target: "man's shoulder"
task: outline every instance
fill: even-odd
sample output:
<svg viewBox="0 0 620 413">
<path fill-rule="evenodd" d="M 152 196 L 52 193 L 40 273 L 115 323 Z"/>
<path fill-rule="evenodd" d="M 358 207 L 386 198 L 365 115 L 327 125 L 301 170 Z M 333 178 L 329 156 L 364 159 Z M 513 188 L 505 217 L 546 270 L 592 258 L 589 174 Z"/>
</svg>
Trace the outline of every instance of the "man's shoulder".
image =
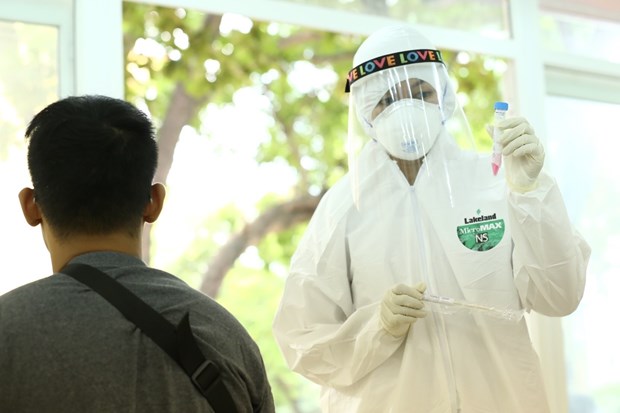
<svg viewBox="0 0 620 413">
<path fill-rule="evenodd" d="M 24 302 L 28 302 L 40 296 L 43 297 L 47 295 L 50 288 L 53 288 L 53 276 L 47 276 L 44 278 L 38 279 L 17 287 L 1 295 L 0 296 L 0 307 Z"/>
</svg>

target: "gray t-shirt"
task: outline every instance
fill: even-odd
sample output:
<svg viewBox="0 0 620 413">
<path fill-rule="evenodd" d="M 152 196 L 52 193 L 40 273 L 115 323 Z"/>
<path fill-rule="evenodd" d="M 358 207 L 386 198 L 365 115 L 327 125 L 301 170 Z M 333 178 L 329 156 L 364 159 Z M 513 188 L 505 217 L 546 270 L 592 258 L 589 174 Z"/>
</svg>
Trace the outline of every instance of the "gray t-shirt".
<svg viewBox="0 0 620 413">
<path fill-rule="evenodd" d="M 31 412 L 36 413 L 102 413 L 213 412 L 207 401 L 194 386 L 187 375 L 175 361 L 101 296 L 83 284 L 64 274 L 55 274 L 16 289 L 0 297 L 0 412 L 13 413 Z M 80 255 L 70 262 L 88 264 L 98 268 L 117 280 L 176 326 L 189 310 L 192 329 L 205 357 L 220 366 L 223 382 L 231 393 L 239 412 L 274 412 L 273 398 L 259 349 L 242 325 L 218 303 L 168 273 L 148 267 L 138 258 L 112 252 L 98 252 Z"/>
</svg>

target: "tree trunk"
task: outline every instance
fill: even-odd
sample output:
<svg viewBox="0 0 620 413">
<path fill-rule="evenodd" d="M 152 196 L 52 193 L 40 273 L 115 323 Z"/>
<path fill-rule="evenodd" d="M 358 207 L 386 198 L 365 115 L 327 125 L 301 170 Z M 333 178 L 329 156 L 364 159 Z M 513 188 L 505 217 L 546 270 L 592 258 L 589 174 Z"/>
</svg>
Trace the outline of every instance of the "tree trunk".
<svg viewBox="0 0 620 413">
<path fill-rule="evenodd" d="M 159 182 L 165 184 L 172 165 L 175 150 L 182 128 L 190 122 L 209 98 L 209 94 L 196 98 L 192 97 L 187 91 L 182 80 L 178 80 L 176 84 L 175 88 L 170 98 L 169 105 L 161 127 L 158 132 L 158 145 L 159 149 L 158 160 L 158 167 L 154 178 L 155 182 Z M 203 24 L 205 35 L 209 35 L 213 38 L 219 35 L 219 27 L 222 16 L 209 14 L 205 18 Z M 142 240 L 142 258 L 147 264 L 150 262 L 151 228 L 151 224 L 145 224 Z"/>
<path fill-rule="evenodd" d="M 165 183 L 171 168 L 175 150 L 182 128 L 190 122 L 192 118 L 196 115 L 206 98 L 198 100 L 190 96 L 185 89 L 182 82 L 178 82 L 171 96 L 169 106 L 162 125 L 158 132 L 158 167 L 154 179 L 155 182 Z M 145 224 L 142 240 L 142 256 L 144 261 L 148 264 L 150 260 L 151 228 L 151 224 Z"/>
</svg>

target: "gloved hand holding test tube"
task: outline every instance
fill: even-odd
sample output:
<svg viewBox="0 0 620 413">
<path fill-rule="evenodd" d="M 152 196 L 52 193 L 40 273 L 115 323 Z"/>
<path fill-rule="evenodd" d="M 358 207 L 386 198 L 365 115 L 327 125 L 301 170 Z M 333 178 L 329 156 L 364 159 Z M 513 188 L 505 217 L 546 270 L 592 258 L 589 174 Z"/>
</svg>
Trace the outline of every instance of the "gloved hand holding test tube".
<svg viewBox="0 0 620 413">
<path fill-rule="evenodd" d="M 422 301 L 449 306 L 455 306 L 475 311 L 477 311 L 490 316 L 498 317 L 505 320 L 517 322 L 522 318 L 524 313 L 523 310 L 503 309 L 497 309 L 497 308 L 479 304 L 472 303 L 465 301 L 443 296 L 439 296 L 431 294 L 423 294 Z"/>
</svg>

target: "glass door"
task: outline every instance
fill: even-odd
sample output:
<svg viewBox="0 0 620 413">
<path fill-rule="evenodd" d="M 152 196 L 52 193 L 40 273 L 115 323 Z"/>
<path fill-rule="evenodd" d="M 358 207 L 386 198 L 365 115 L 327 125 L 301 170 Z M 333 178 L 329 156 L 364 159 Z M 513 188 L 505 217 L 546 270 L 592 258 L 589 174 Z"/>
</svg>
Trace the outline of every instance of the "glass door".
<svg viewBox="0 0 620 413">
<path fill-rule="evenodd" d="M 569 398 L 570 413 L 609 413 L 620 411 L 620 332 L 617 327 L 616 293 L 620 290 L 620 209 L 618 205 L 620 201 L 620 163 L 618 157 L 620 146 L 616 122 L 620 117 L 620 104 L 568 97 L 548 96 L 546 102 L 549 129 L 547 133 L 547 149 L 549 153 L 550 167 L 557 180 L 566 202 L 568 211 L 577 229 L 593 249 L 588 268 L 585 294 L 579 308 L 571 315 L 563 319 L 567 383 Z"/>
</svg>

